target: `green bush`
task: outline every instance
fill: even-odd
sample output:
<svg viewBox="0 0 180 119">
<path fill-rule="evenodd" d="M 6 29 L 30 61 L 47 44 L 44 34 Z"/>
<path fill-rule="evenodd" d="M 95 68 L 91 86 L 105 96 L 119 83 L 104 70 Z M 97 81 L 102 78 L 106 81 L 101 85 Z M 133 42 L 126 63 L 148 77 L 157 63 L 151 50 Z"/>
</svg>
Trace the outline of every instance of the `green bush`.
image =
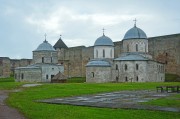
<svg viewBox="0 0 180 119">
<path fill-rule="evenodd" d="M 165 74 L 165 82 L 180 82 L 180 77 L 178 75 L 174 74 Z"/>
</svg>

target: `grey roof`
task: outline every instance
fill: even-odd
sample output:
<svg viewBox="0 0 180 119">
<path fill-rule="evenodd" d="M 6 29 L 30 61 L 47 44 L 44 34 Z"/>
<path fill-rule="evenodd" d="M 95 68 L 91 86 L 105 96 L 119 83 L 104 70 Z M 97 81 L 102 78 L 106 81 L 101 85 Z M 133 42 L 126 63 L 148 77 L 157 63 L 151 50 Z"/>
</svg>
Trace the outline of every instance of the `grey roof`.
<svg viewBox="0 0 180 119">
<path fill-rule="evenodd" d="M 86 66 L 87 67 L 111 67 L 111 65 L 108 61 L 102 60 L 98 60 L 94 59 L 90 61 L 89 61 Z"/>
<path fill-rule="evenodd" d="M 49 42 L 45 40 L 44 42 L 40 44 L 36 50 L 33 51 L 55 51 L 55 50 L 52 46 L 52 45 L 48 43 Z"/>
<path fill-rule="evenodd" d="M 111 39 L 103 34 L 104 35 L 100 37 L 95 41 L 94 46 L 114 46 L 114 44 Z"/>
<path fill-rule="evenodd" d="M 141 61 L 145 61 L 150 60 L 140 55 L 136 54 L 129 54 L 125 56 L 120 56 L 120 57 L 113 60 L 127 61 L 136 61 L 134 60 Z"/>
<path fill-rule="evenodd" d="M 136 28 L 136 24 L 134 27 L 127 31 L 123 39 L 123 40 L 128 39 L 147 39 L 147 37 L 144 31 L 137 27 Z"/>
<path fill-rule="evenodd" d="M 56 49 L 56 48 L 60 48 L 58 49 L 62 48 L 67 49 L 68 48 L 64 42 L 62 41 L 61 36 L 59 39 L 53 47 Z"/>
</svg>

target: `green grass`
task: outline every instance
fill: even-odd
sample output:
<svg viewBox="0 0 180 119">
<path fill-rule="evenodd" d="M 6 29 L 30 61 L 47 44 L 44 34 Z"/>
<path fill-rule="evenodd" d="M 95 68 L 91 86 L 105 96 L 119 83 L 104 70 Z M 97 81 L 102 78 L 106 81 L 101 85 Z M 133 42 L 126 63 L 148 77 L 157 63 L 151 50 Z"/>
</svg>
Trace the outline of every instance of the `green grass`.
<svg viewBox="0 0 180 119">
<path fill-rule="evenodd" d="M 86 82 L 86 78 L 84 77 L 75 77 L 67 79 L 67 83 L 82 83 Z"/>
<path fill-rule="evenodd" d="M 154 100 L 148 101 L 149 102 L 145 102 L 142 104 L 154 105 L 161 106 L 172 107 L 176 107 L 180 108 L 180 94 L 176 94 L 176 95 L 169 97 L 162 98 Z"/>
<path fill-rule="evenodd" d="M 11 78 L 0 78 L 0 90 L 8 90 L 17 88 L 23 84 L 24 83 L 15 82 L 13 77 L 9 77 Z"/>
<path fill-rule="evenodd" d="M 36 102 L 36 100 L 51 98 L 73 96 L 78 95 L 91 94 L 103 92 L 107 92 L 123 90 L 134 90 L 147 89 L 152 90 L 150 89 L 155 89 L 156 86 L 163 85 L 179 85 L 180 83 L 106 83 L 98 84 L 76 83 L 65 83 L 63 84 L 45 84 L 41 86 L 29 88 L 25 88 L 22 92 L 11 93 L 10 96 L 7 101 L 9 105 L 19 109 L 27 118 L 32 119 L 111 119 L 117 119 L 115 118 L 122 119 L 173 119 L 180 119 L 180 115 L 179 113 L 171 112 L 151 111 L 145 110 L 134 110 L 112 109 L 104 108 L 84 107 L 80 106 L 62 105 L 49 104 L 41 103 Z"/>
</svg>

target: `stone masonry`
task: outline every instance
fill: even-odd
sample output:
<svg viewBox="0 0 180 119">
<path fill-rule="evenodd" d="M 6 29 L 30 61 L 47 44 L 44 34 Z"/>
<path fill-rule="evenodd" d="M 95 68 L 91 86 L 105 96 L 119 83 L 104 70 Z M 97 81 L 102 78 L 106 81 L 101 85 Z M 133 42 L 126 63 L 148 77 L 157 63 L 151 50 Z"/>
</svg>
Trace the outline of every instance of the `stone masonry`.
<svg viewBox="0 0 180 119">
<path fill-rule="evenodd" d="M 157 60 L 157 61 L 165 63 L 165 69 L 166 73 L 170 73 L 179 75 L 180 77 L 180 33 L 178 34 L 166 35 L 162 36 L 152 37 L 148 38 L 148 44 L 149 54 L 153 56 L 153 59 Z M 93 50 L 93 46 L 89 47 L 82 46 L 78 46 L 76 47 L 72 47 L 65 49 L 58 49 L 58 61 L 59 63 L 64 65 L 64 74 L 69 77 L 85 77 L 86 73 L 85 66 L 88 62 L 89 60 L 94 58 Z M 12 74 L 14 69 L 16 67 L 28 66 L 26 65 L 32 64 L 32 59 L 13 59 L 5 58 L 7 60 L 2 60 L 3 58 L 0 58 L 0 75 L 5 77 L 10 76 L 11 72 Z M 114 56 L 115 58 L 119 57 L 122 52 L 123 52 L 122 41 L 117 41 L 119 42 L 114 42 Z M 6 72 L 7 73 L 2 73 L 2 72 Z M 3 68 L 6 67 L 5 69 Z"/>
</svg>

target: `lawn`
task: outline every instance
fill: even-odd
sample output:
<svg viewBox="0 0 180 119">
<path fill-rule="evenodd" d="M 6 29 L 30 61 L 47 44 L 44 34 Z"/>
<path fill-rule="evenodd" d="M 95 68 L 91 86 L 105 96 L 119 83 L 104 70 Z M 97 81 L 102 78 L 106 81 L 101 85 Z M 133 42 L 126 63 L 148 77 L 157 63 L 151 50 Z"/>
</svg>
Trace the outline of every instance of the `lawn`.
<svg viewBox="0 0 180 119">
<path fill-rule="evenodd" d="M 9 90 L 14 89 L 19 87 L 24 83 L 15 82 L 13 77 L 9 77 L 11 78 L 0 78 L 0 90 Z"/>
<path fill-rule="evenodd" d="M 85 107 L 79 106 L 63 105 L 45 104 L 36 102 L 36 100 L 51 98 L 60 97 L 65 97 L 79 95 L 89 94 L 93 94 L 103 92 L 107 92 L 125 90 L 132 90 L 149 89 L 147 90 L 155 89 L 156 86 L 163 85 L 180 85 L 178 82 L 174 83 L 170 83 L 109 83 L 95 84 L 79 83 L 75 83 L 53 84 L 49 84 L 45 83 L 41 86 L 34 87 L 30 88 L 23 88 L 22 92 L 11 93 L 9 99 L 8 97 L 7 103 L 12 106 L 19 109 L 28 119 L 111 119 L 147 119 L 180 119 L 180 113 L 170 112 L 153 111 L 143 110 L 135 110 L 113 109 L 103 108 Z M 175 103 L 169 105 L 171 106 L 175 105 L 179 102 L 175 102 Z M 167 105 L 165 100 L 163 105 Z M 155 102 L 151 102 L 156 104 L 157 105 L 159 104 Z M 160 100 L 159 100 L 157 101 L 164 102 Z M 176 96 L 179 97 L 179 94 Z"/>
</svg>

